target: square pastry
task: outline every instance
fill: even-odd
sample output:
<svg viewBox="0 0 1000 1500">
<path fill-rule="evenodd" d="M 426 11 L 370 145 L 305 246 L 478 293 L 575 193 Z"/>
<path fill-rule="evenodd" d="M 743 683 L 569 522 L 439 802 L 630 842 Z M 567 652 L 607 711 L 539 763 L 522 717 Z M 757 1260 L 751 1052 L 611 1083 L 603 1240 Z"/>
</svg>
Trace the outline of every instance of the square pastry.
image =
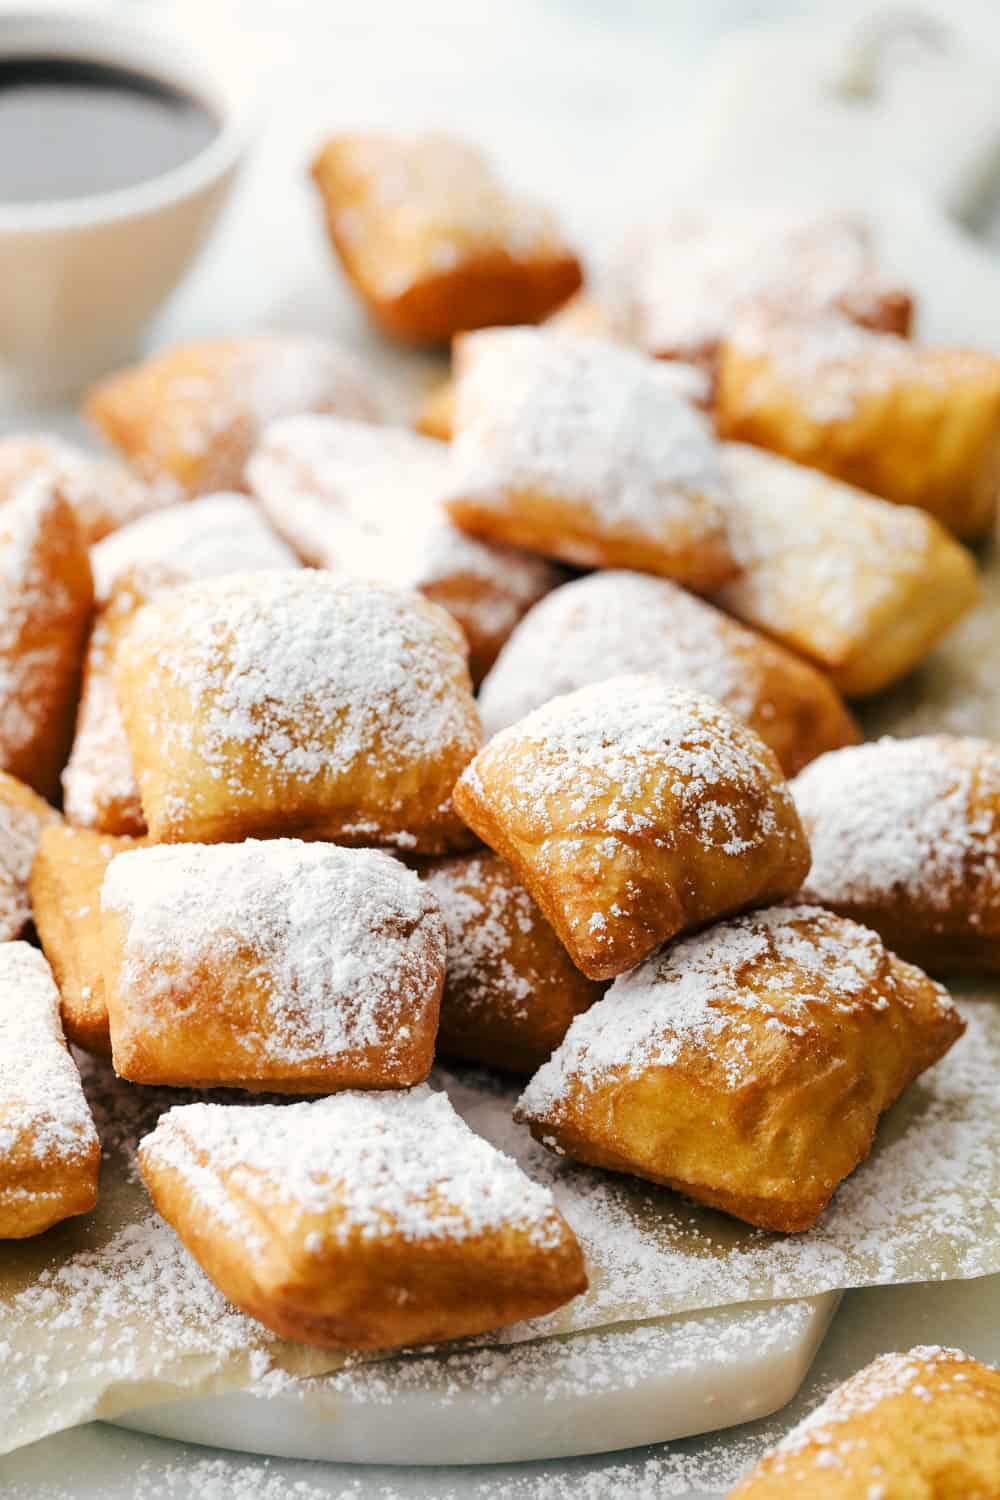
<svg viewBox="0 0 1000 1500">
<path fill-rule="evenodd" d="M 145 819 L 153 842 L 216 842 L 287 833 L 365 845 L 391 843 L 416 853 L 443 853 L 468 841 L 450 805 L 453 783 L 479 747 L 481 736 L 461 630 L 450 616 L 415 593 L 336 579 L 319 570 L 271 571 L 221 577 L 171 590 L 139 611 L 117 653 L 116 691 L 135 767 Z"/>
<path fill-rule="evenodd" d="M 424 1080 L 432 1066 L 445 964 L 445 931 L 437 901 L 416 875 L 387 853 L 291 840 L 247 841 L 237 845 L 161 845 L 119 854 L 108 865 L 101 892 L 103 968 L 114 1065 L 119 1074 L 136 1082 L 322 1093 L 345 1088 L 400 1088 Z"/>
<path fill-rule="evenodd" d="M 24 942 L 0 943 L 0 1239 L 18 1239 L 36 1235 L 68 1217 L 89 1212 L 97 1202 L 100 1147 L 79 1074 L 65 1043 L 59 1019 L 59 996 L 44 956 Z"/>
<path fill-rule="evenodd" d="M 386 1349 L 471 1335 L 550 1311 L 587 1289 L 581 1248 L 547 1190 L 532 1182 L 515 1163 L 466 1127 L 445 1096 L 423 1087 L 398 1095 L 348 1093 L 307 1104 L 243 1106 L 196 1104 L 170 1110 L 139 1146 L 139 1165 L 154 1202 L 214 1282 L 237 1306 L 283 1337 L 322 1346 Z"/>
<path fill-rule="evenodd" d="M 727 912 L 774 900 L 796 891 L 809 867 L 809 850 L 792 799 L 774 756 L 761 740 L 718 702 L 653 676 L 615 677 L 555 699 L 495 736 L 470 765 L 455 788 L 455 807 L 479 836 L 508 860 L 566 946 L 574 963 L 592 979 L 612 978 L 632 967 L 667 939 Z"/>
<path fill-rule="evenodd" d="M 876 934 L 817 906 L 777 906 L 724 922 L 656 954 L 614 984 L 606 997 L 574 1022 L 560 1048 L 529 1083 L 516 1112 L 541 1142 L 578 1160 L 647 1178 L 765 1229 L 796 1232 L 811 1228 L 841 1183 L 869 1153 L 879 1117 L 917 1075 L 945 1054 L 965 1028 L 944 988 L 888 951 Z"/>
</svg>

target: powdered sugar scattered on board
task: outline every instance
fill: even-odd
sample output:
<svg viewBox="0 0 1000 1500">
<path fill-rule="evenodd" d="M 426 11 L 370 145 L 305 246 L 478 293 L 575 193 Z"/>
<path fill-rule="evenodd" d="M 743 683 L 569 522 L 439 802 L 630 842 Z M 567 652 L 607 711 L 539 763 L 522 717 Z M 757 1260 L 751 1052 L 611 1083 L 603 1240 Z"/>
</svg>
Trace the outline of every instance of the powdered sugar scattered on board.
<svg viewBox="0 0 1000 1500">
<path fill-rule="evenodd" d="M 435 1002 L 445 959 L 445 928 L 430 889 L 389 854 L 283 839 L 224 845 L 166 845 L 121 853 L 108 866 L 102 890 L 102 907 L 124 919 L 123 963 L 117 986 L 127 1011 L 116 1042 L 167 1030 L 178 1045 L 188 1027 L 198 1032 L 199 1015 L 190 1011 L 200 983 L 209 974 L 220 984 L 216 1024 L 226 1024 L 224 975 L 231 970 L 248 992 L 232 1013 L 229 1066 L 235 1076 L 252 1077 L 260 1059 L 297 1069 L 321 1068 L 378 1047 L 389 1071 L 410 1048 L 410 1030 Z M 239 1074 L 240 1057 L 250 1071 Z"/>
<path fill-rule="evenodd" d="M 799 773 L 792 789 L 810 840 L 814 861 L 803 890 L 807 898 L 839 904 L 892 901 L 901 895 L 945 915 L 959 894 L 981 918 L 984 908 L 1000 907 L 1000 749 L 990 741 L 929 736 L 903 740 L 887 738 L 827 754 Z"/>
</svg>

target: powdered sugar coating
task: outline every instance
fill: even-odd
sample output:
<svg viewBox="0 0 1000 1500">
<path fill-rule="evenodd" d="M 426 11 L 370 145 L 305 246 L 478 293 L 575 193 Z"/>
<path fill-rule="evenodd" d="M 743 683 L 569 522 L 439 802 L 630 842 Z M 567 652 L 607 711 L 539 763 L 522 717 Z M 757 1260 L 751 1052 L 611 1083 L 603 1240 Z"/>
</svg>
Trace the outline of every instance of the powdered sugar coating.
<svg viewBox="0 0 1000 1500">
<path fill-rule="evenodd" d="M 761 1026 L 790 1034 L 808 1023 L 811 1006 L 842 1011 L 846 1022 L 853 1012 L 886 1008 L 885 987 L 895 983 L 886 970 L 886 951 L 876 934 L 812 905 L 775 906 L 724 922 L 659 951 L 613 984 L 606 997 L 574 1021 L 562 1045 L 530 1082 L 517 1107 L 526 1119 L 559 1119 L 571 1086 L 597 1087 L 617 1076 L 632 1075 L 650 1067 L 668 1067 L 693 1048 L 712 1058 L 730 1088 L 738 1088 L 753 1080 Z M 743 971 L 766 962 L 767 972 L 759 986 L 746 983 Z M 937 985 L 940 1006 L 950 1008 L 948 993 Z"/>
<path fill-rule="evenodd" d="M 44 824 L 59 818 L 54 809 L 47 808 L 41 799 L 30 798 L 21 787 L 0 773 L 0 941 L 5 942 L 18 936 L 31 917 L 31 905 L 28 890 L 28 880 Z"/>
<path fill-rule="evenodd" d="M 6 499 L 29 478 L 39 478 L 64 498 L 72 508 L 85 540 L 93 544 L 122 525 L 126 525 L 168 503 L 171 498 L 169 486 L 151 486 L 144 483 L 117 462 L 86 451 L 52 434 L 30 433 L 10 436 L 0 440 L 0 496 Z"/>
<path fill-rule="evenodd" d="M 436 1240 L 459 1241 L 512 1228 L 527 1234 L 534 1245 L 552 1248 L 560 1242 L 562 1227 L 550 1191 L 532 1182 L 512 1160 L 466 1127 L 444 1094 L 422 1086 L 399 1094 L 344 1093 L 304 1105 L 244 1107 L 197 1104 L 171 1109 L 139 1147 L 147 1163 L 179 1172 L 201 1209 L 246 1232 L 252 1254 L 256 1237 L 252 1220 L 244 1222 L 228 1183 L 254 1202 L 262 1195 L 288 1212 L 290 1224 L 308 1215 L 329 1215 L 322 1235 L 337 1244 L 400 1237 L 414 1245 Z"/>
<path fill-rule="evenodd" d="M 162 572 L 166 578 L 179 582 L 229 573 L 295 567 L 295 555 L 268 526 L 257 507 L 242 494 L 222 493 L 168 506 L 119 529 L 90 549 L 97 601 L 106 601 L 115 583 L 134 567 Z"/>
<path fill-rule="evenodd" d="M 65 1045 L 59 1015 L 59 997 L 48 963 L 39 951 L 22 942 L 0 943 L 0 1176 L 3 1159 L 16 1151 L 41 1165 L 90 1161 L 98 1139 L 76 1067 Z"/>
<path fill-rule="evenodd" d="M 118 990 L 129 1012 L 122 1033 L 184 1029 L 193 997 L 207 974 L 218 981 L 224 998 L 227 974 L 234 991 L 248 985 L 260 1002 L 259 1032 L 251 1012 L 240 1006 L 233 1044 L 239 1055 L 261 1053 L 274 1063 L 307 1070 L 378 1047 L 388 1069 L 412 1049 L 411 1030 L 436 1003 L 445 961 L 445 930 L 435 899 L 426 885 L 387 853 L 285 839 L 225 845 L 164 845 L 119 853 L 109 864 L 102 888 L 102 908 L 123 918 L 124 942 Z"/>
</svg>

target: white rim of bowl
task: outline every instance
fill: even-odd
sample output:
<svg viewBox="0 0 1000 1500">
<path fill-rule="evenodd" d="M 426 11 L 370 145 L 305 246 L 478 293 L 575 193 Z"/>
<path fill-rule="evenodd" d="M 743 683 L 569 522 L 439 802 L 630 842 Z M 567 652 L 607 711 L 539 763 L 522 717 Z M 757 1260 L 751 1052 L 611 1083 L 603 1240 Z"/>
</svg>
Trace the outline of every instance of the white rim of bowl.
<svg viewBox="0 0 1000 1500">
<path fill-rule="evenodd" d="M 185 163 L 135 185 L 89 195 L 27 203 L 0 203 L 0 234 L 32 233 L 64 229 L 80 229 L 149 214 L 197 193 L 226 176 L 244 154 L 254 133 L 247 83 L 233 68 L 202 62 L 191 45 L 182 38 L 149 22 L 137 22 L 112 12 L 41 8 L 0 12 L 0 63 L 12 57 L 36 55 L 73 58 L 142 71 L 205 102 L 217 115 L 220 127 L 210 142 Z"/>
</svg>

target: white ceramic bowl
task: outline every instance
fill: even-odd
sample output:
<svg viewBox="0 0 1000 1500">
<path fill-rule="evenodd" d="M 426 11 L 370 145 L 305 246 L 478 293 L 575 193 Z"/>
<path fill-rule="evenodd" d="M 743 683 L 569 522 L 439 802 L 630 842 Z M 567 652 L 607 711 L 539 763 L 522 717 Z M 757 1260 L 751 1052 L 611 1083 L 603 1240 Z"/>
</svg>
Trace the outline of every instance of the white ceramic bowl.
<svg viewBox="0 0 1000 1500">
<path fill-rule="evenodd" d="M 54 202 L 0 205 L 0 404 L 15 406 L 67 396 L 132 356 L 140 329 L 174 287 L 211 231 L 249 140 L 243 90 L 238 80 L 163 33 L 131 23 L 118 13 L 40 10 L 0 11 L 0 57 L 35 55 L 81 57 L 150 73 L 205 100 L 219 114 L 220 131 L 199 154 L 183 165 L 135 187 Z"/>
</svg>

